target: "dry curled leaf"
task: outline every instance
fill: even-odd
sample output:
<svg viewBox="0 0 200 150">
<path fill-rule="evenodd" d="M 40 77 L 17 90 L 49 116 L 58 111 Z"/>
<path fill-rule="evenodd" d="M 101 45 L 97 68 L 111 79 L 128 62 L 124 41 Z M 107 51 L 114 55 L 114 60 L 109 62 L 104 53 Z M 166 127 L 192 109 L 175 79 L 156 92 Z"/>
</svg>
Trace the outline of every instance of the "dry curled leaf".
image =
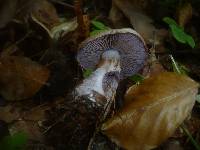
<svg viewBox="0 0 200 150">
<path fill-rule="evenodd" d="M 34 2 L 34 4 L 32 8 L 31 15 L 33 16 L 49 29 L 53 28 L 55 26 L 60 23 L 58 15 L 55 8 L 51 3 L 46 0 L 41 0 Z"/>
<path fill-rule="evenodd" d="M 149 78 L 143 81 L 143 83 L 138 86 L 134 86 L 130 88 L 125 96 L 125 103 L 123 107 L 120 112 L 103 124 L 102 130 L 111 140 L 115 142 L 119 145 L 129 150 L 145 150 L 152 149 L 156 147 L 172 135 L 175 130 L 184 120 L 190 113 L 194 105 L 195 101 L 195 97 L 198 91 L 198 84 L 187 76 L 175 74 L 175 73 L 166 72 Z"/>
<path fill-rule="evenodd" d="M 44 26 L 48 29 L 50 29 L 56 25 L 59 24 L 59 18 L 55 8 L 49 1 L 45 0 L 20 0 L 18 4 L 18 10 L 16 14 L 16 19 L 27 22 L 28 20 L 29 22 L 30 17 L 35 21 L 33 18 L 34 18 L 38 21 L 35 22 L 38 23 L 43 27 Z"/>
<path fill-rule="evenodd" d="M 9 56 L 5 57 L 0 58 L 0 86 L 1 84 L 0 93 L 6 100 L 19 100 L 28 98 L 34 95 L 46 82 L 49 76 L 49 70 L 45 67 L 40 65 L 35 62 L 30 60 L 30 59 L 24 57 L 14 56 Z"/>
<path fill-rule="evenodd" d="M 192 7 L 190 3 L 184 3 L 184 4 L 179 7 L 178 6 L 177 12 L 177 16 L 179 25 L 182 27 L 183 27 L 188 23 L 192 16 Z"/>
<path fill-rule="evenodd" d="M 70 20 L 65 20 L 65 18 L 59 18 L 57 13 L 56 10 L 52 4 L 47 2 L 48 1 L 43 0 L 43 2 L 41 2 L 37 5 L 41 4 L 39 5 L 41 6 L 36 9 L 33 9 L 32 13 L 31 11 L 31 16 L 32 20 L 38 24 L 44 29 L 46 30 L 46 31 L 52 39 L 54 39 L 58 40 L 60 37 L 61 36 L 68 33 L 69 32 L 73 31 L 78 27 L 77 18 L 74 18 Z"/>
</svg>

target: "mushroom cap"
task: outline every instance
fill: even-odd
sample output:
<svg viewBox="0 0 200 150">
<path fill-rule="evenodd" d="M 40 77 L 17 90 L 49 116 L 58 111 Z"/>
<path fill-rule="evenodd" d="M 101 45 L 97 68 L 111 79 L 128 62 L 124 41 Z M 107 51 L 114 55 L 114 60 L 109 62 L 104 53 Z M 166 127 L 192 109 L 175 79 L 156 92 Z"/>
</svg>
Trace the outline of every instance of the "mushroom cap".
<svg viewBox="0 0 200 150">
<path fill-rule="evenodd" d="M 143 66 L 147 57 L 148 52 L 147 51 L 146 45 L 143 39 L 135 30 L 129 28 L 126 28 L 122 29 L 116 29 L 108 30 L 99 34 L 95 36 L 90 37 L 84 41 L 80 44 L 79 49 L 77 56 L 77 59 L 81 66 L 86 69 L 95 69 L 101 58 L 102 54 L 106 51 L 110 50 L 114 50 L 118 51 L 120 55 L 121 75 L 122 79 L 124 77 L 130 76 L 138 72 Z"/>
</svg>

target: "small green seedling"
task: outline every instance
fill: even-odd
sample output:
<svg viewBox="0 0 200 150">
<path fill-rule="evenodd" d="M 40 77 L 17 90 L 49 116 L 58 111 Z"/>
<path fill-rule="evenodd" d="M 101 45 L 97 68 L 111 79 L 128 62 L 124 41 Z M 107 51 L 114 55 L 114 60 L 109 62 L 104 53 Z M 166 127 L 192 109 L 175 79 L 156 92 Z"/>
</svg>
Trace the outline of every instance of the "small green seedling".
<svg viewBox="0 0 200 150">
<path fill-rule="evenodd" d="M 107 30 L 110 29 L 110 28 L 102 23 L 103 22 L 97 21 L 95 19 L 91 21 L 92 27 L 92 31 L 90 32 L 90 36 L 93 36 L 99 33 Z"/>
<path fill-rule="evenodd" d="M 86 78 L 88 77 L 92 74 L 93 70 L 91 69 L 85 69 L 83 72 L 83 77 Z"/>
<path fill-rule="evenodd" d="M 5 136 L 0 142 L 0 149 L 3 150 L 21 150 L 25 149 L 24 147 L 27 142 L 27 135 L 25 133 L 21 132 L 17 133 L 13 134 L 15 135 L 9 136 Z"/>
<path fill-rule="evenodd" d="M 173 71 L 179 74 L 182 74 L 187 75 L 189 71 L 188 68 L 187 69 L 184 65 L 180 65 L 180 64 L 176 62 L 172 55 L 169 55 L 170 58 L 172 62 Z"/>
<path fill-rule="evenodd" d="M 163 17 L 163 21 L 168 24 L 171 30 L 173 37 L 179 42 L 185 44 L 187 44 L 193 48 L 195 47 L 195 42 L 193 38 L 189 34 L 185 33 L 184 28 L 180 27 L 176 22 L 175 20 L 169 17 L 165 17 L 164 19 Z"/>
</svg>

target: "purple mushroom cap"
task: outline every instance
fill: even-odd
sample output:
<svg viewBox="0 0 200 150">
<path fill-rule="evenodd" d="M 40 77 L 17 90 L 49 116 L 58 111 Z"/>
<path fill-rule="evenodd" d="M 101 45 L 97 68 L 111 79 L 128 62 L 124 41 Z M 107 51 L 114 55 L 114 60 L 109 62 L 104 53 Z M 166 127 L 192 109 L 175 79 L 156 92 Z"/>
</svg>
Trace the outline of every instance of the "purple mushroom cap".
<svg viewBox="0 0 200 150">
<path fill-rule="evenodd" d="M 144 41 L 142 37 L 135 31 L 131 29 L 112 29 L 98 35 L 94 37 L 91 37 L 82 42 L 79 48 L 78 54 L 77 55 L 77 59 L 81 66 L 86 69 L 95 69 L 100 60 L 102 54 L 106 51 L 111 49 L 114 50 L 118 51 L 120 55 L 121 71 L 121 77 L 123 78 L 129 76 L 130 76 L 136 73 L 143 67 L 148 54 L 146 46 Z"/>
</svg>

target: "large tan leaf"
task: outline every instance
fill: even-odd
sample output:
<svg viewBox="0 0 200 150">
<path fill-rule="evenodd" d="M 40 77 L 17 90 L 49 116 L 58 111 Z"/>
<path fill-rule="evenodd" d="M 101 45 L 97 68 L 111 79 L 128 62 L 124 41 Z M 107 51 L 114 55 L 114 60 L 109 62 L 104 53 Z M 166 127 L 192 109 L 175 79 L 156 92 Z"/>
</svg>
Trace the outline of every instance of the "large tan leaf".
<svg viewBox="0 0 200 150">
<path fill-rule="evenodd" d="M 152 18 L 151 18 L 145 14 L 144 9 L 148 4 L 148 2 L 147 1 L 135 0 L 113 0 L 112 6 L 109 17 L 112 22 L 113 22 L 114 26 L 118 28 L 127 27 L 127 19 L 129 22 L 136 31 L 144 38 L 147 43 L 154 43 L 157 45 L 159 45 L 162 40 L 167 34 L 167 32 L 163 29 L 159 30 L 154 27 Z M 156 35 L 156 39 L 154 39 L 153 33 L 155 32 Z M 126 18 L 126 22 L 125 20 Z"/>
<path fill-rule="evenodd" d="M 23 57 L 15 56 L 8 56 L 6 57 L 2 57 L 0 60 L 0 93 L 5 99 L 10 100 L 19 100 L 28 98 L 34 95 L 46 82 L 49 76 L 49 71 L 47 68 L 36 63 L 27 58 Z"/>
<path fill-rule="evenodd" d="M 180 75 L 173 73 L 165 72 L 147 79 L 143 83 L 138 86 L 134 86 L 129 89 L 125 97 L 125 103 L 123 107 L 120 112 L 103 124 L 102 131 L 115 142 L 119 145 L 127 149 L 132 150 L 146 150 L 151 149 L 156 147 L 172 135 L 175 130 L 184 120 L 190 113 L 192 109 L 195 102 L 195 96 L 198 90 L 198 84 L 187 76 Z"/>
</svg>

